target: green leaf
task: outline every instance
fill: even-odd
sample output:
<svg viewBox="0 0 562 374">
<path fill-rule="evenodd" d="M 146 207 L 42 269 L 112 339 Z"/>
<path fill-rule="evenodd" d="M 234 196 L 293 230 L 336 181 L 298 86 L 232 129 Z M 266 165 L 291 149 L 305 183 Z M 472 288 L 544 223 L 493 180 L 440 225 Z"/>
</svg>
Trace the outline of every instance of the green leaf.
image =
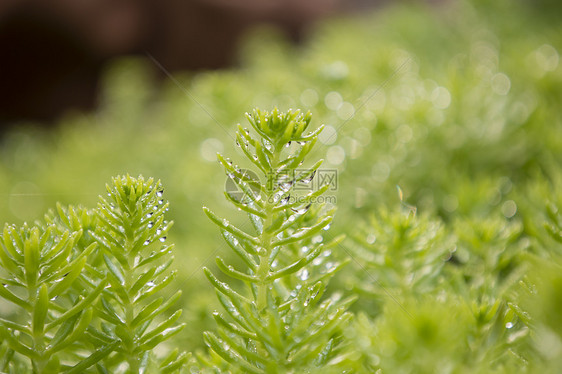
<svg viewBox="0 0 562 374">
<path fill-rule="evenodd" d="M 230 350 L 230 348 L 225 342 L 221 340 L 213 334 L 209 332 L 204 332 L 204 339 L 207 345 L 228 362 L 244 369 L 247 373 L 260 374 L 265 373 L 262 371 L 260 371 L 246 362 L 237 354 Z"/>
<path fill-rule="evenodd" d="M 32 307 L 31 304 L 17 296 L 10 291 L 4 286 L 0 284 L 0 296 L 5 299 L 10 301 L 15 304 L 23 308 L 28 311 L 32 311 Z"/>
<path fill-rule="evenodd" d="M 254 237 L 233 226 L 226 220 L 222 220 L 212 212 L 208 208 L 204 207 L 203 210 L 211 220 L 221 228 L 229 232 L 239 238 L 244 239 L 254 244 L 259 244 L 258 240 Z"/>
<path fill-rule="evenodd" d="M 43 333 L 45 325 L 45 320 L 47 315 L 49 303 L 49 293 L 48 288 L 46 284 L 42 284 L 39 289 L 33 313 L 33 317 L 32 330 L 34 335 L 39 335 Z"/>
<path fill-rule="evenodd" d="M 120 269 L 118 265 L 114 264 L 110 258 L 106 255 L 104 253 L 103 257 L 106 264 L 110 272 L 115 278 L 119 280 L 120 284 L 123 285 L 125 284 L 125 279 L 123 274 L 122 269 Z"/>
<path fill-rule="evenodd" d="M 80 374 L 84 370 L 95 364 L 107 356 L 117 348 L 120 343 L 119 341 L 115 341 L 111 343 L 102 347 L 76 365 L 72 367 L 72 368 L 65 372 L 65 374 Z"/>
<path fill-rule="evenodd" d="M 54 284 L 49 293 L 53 297 L 58 296 L 61 292 L 66 291 L 81 274 L 85 264 L 88 258 L 84 257 L 79 259 L 71 264 L 70 271 L 69 273 L 65 274 L 63 278 Z"/>
<path fill-rule="evenodd" d="M 232 300 L 237 300 L 246 303 L 250 303 L 250 300 L 244 297 L 233 290 L 227 284 L 220 281 L 212 274 L 210 270 L 205 267 L 203 269 L 204 273 L 212 284 L 214 285 L 216 289 L 228 297 Z"/>
<path fill-rule="evenodd" d="M 216 261 L 217 265 L 222 272 L 231 277 L 237 279 L 250 282 L 259 282 L 259 279 L 257 277 L 243 273 L 235 269 L 231 266 L 226 265 L 223 260 L 219 257 L 216 257 Z"/>
</svg>

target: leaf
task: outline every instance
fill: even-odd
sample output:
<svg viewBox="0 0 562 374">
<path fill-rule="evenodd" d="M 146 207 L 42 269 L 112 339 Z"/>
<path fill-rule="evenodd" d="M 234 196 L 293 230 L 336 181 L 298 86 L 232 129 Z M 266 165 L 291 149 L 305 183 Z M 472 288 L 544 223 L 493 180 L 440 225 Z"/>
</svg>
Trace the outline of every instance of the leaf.
<svg viewBox="0 0 562 374">
<path fill-rule="evenodd" d="M 160 366 L 160 374 L 165 374 L 172 373 L 182 368 L 187 362 L 192 355 L 184 352 L 177 354 L 178 350 L 176 348 L 170 355 Z"/>
<path fill-rule="evenodd" d="M 231 277 L 237 279 L 250 282 L 258 282 L 259 280 L 257 277 L 243 273 L 235 269 L 231 266 L 226 265 L 223 260 L 219 257 L 216 257 L 216 261 L 217 265 L 222 272 Z"/>
<path fill-rule="evenodd" d="M 0 284 L 0 296 L 5 299 L 10 301 L 15 304 L 23 308 L 28 311 L 32 311 L 32 307 L 31 304 L 15 295 L 4 286 Z"/>
<path fill-rule="evenodd" d="M 209 332 L 204 332 L 204 339 L 206 344 L 224 359 L 228 362 L 244 369 L 247 373 L 260 374 L 265 373 L 262 371 L 258 371 L 257 369 L 246 362 L 237 354 L 233 353 L 228 345 L 213 334 Z"/>
<path fill-rule="evenodd" d="M 122 286 L 125 284 L 125 279 L 122 270 L 118 267 L 119 266 L 114 264 L 108 256 L 104 254 L 103 257 L 106 264 L 110 272 L 114 277 L 118 279 Z"/>
<path fill-rule="evenodd" d="M 64 373 L 67 374 L 81 374 L 83 370 L 84 370 L 95 364 L 101 360 L 115 350 L 120 343 L 118 340 L 104 346 L 97 350 L 92 354 L 88 357 Z"/>
<path fill-rule="evenodd" d="M 303 240 L 307 238 L 311 237 L 319 232 L 332 222 L 334 216 L 329 216 L 324 218 L 311 227 L 302 228 L 297 231 L 286 238 L 280 239 L 275 241 L 273 245 L 278 246 L 284 245 L 295 242 Z"/>
<path fill-rule="evenodd" d="M 148 340 L 144 343 L 136 347 L 135 352 L 137 353 L 152 349 L 162 342 L 169 339 L 184 329 L 186 325 L 185 324 L 181 324 L 166 329 L 152 338 Z"/>
<path fill-rule="evenodd" d="M 93 309 L 88 307 L 81 315 L 78 323 L 74 329 L 73 329 L 71 334 L 65 337 L 56 344 L 52 346 L 50 350 L 49 350 L 51 354 L 60 350 L 72 344 L 76 341 L 84 337 L 86 330 L 89 326 L 93 316 Z"/>
<path fill-rule="evenodd" d="M 49 294 L 48 289 L 46 284 L 42 284 L 39 289 L 35 305 L 34 306 L 32 328 L 33 334 L 37 336 L 43 333 L 45 321 L 47 315 L 49 303 Z"/>
<path fill-rule="evenodd" d="M 72 284 L 81 274 L 85 264 L 88 258 L 84 257 L 77 260 L 72 263 L 70 268 L 70 272 L 64 275 L 63 278 L 58 280 L 51 289 L 48 293 L 53 297 L 58 296 L 62 292 L 68 289 Z"/>
<path fill-rule="evenodd" d="M 60 324 L 64 322 L 68 319 L 74 316 L 93 304 L 99 295 L 105 287 L 107 283 L 106 280 L 101 280 L 97 287 L 89 293 L 86 297 L 82 297 L 77 300 L 79 300 L 76 304 L 61 315 L 48 325 L 46 329 L 47 331 Z"/>
<path fill-rule="evenodd" d="M 227 284 L 220 281 L 210 272 L 211 271 L 204 266 L 203 270 L 206 276 L 216 289 L 232 300 L 236 300 L 240 302 L 250 303 L 250 300 L 237 293 L 233 290 Z"/>
<path fill-rule="evenodd" d="M 239 238 L 247 240 L 255 245 L 259 244 L 258 240 L 254 237 L 233 226 L 226 220 L 222 220 L 212 212 L 208 208 L 204 207 L 203 210 L 211 220 L 221 228 L 229 232 Z"/>
</svg>

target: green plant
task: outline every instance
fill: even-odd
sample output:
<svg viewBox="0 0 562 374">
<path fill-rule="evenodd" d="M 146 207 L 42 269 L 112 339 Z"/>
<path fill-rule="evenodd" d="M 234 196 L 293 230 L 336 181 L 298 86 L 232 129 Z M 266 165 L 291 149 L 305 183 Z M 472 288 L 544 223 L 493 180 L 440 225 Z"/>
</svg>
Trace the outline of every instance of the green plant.
<svg viewBox="0 0 562 374">
<path fill-rule="evenodd" d="M 211 349 L 231 365 L 234 371 L 249 373 L 299 373 L 321 368 L 337 369 L 346 361 L 342 358 L 336 359 L 341 352 L 341 328 L 351 315 L 345 311 L 351 299 L 340 301 L 338 296 L 322 298 L 327 279 L 341 266 L 326 259 L 330 256 L 329 248 L 337 242 L 325 245 L 322 232 L 327 229 L 332 221 L 335 210 L 323 204 L 311 205 L 328 190 L 328 184 L 300 196 L 296 187 L 300 183 L 310 183 L 323 161 L 319 161 L 307 168 L 302 167 L 305 157 L 313 147 L 322 127 L 304 135 L 311 119 L 310 113 L 303 114 L 299 111 L 280 112 L 275 108 L 271 113 L 255 110 L 246 116 L 259 137 L 255 139 L 248 130 L 239 126 L 236 135 L 237 142 L 246 156 L 259 170 L 264 178 L 264 183 L 219 154 L 218 158 L 228 176 L 243 192 L 243 196 L 233 196 L 232 192 L 225 192 L 226 199 L 248 215 L 253 227 L 251 232 L 245 231 L 218 217 L 205 207 L 205 212 L 220 229 L 224 239 L 245 264 L 246 270 L 240 271 L 226 264 L 219 256 L 216 261 L 220 270 L 231 278 L 242 281 L 244 287 L 243 291 L 237 291 L 228 283 L 223 283 L 206 268 L 205 273 L 217 291 L 217 295 L 228 316 L 214 314 L 219 328 L 218 335 L 208 331 L 204 338 Z"/>
<path fill-rule="evenodd" d="M 187 356 L 176 351 L 157 363 L 151 353 L 152 349 L 181 330 L 184 325 L 175 323 L 181 314 L 181 309 L 163 321 L 164 312 L 179 298 L 179 292 L 164 302 L 164 297 L 157 297 L 173 278 L 173 273 L 166 276 L 166 271 L 172 262 L 171 245 L 161 244 L 171 224 L 163 219 L 168 206 L 162 198 L 162 185 L 158 182 L 127 176 L 114 178 L 112 184 L 107 186 L 110 203 L 102 196 L 97 209 L 92 210 L 58 205 L 57 210 L 46 215 L 44 221 L 32 226 L 25 224 L 20 228 L 6 225 L 1 235 L 0 262 L 2 266 L 0 295 L 20 311 L 3 316 L 0 322 L 1 351 L 5 354 L 0 362 L 2 372 L 60 373 L 78 373 L 94 366 L 101 372 L 115 372 L 140 373 L 159 365 L 158 372 L 169 373 L 177 371 L 187 361 Z"/>
</svg>

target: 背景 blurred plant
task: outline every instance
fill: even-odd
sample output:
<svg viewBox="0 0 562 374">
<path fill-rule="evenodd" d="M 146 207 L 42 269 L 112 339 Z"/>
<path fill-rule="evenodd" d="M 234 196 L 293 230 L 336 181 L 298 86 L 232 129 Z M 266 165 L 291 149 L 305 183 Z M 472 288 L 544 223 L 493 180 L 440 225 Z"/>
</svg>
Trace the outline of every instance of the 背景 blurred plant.
<svg viewBox="0 0 562 374">
<path fill-rule="evenodd" d="M 243 230 L 220 218 L 205 207 L 205 212 L 214 223 L 218 225 L 226 242 L 243 261 L 247 269 L 242 271 L 228 265 L 218 256 L 216 262 L 221 271 L 231 278 L 242 281 L 245 287 L 243 291 L 237 291 L 228 283 L 223 283 L 206 268 L 205 273 L 216 289 L 218 297 L 228 316 L 215 313 L 219 333 L 207 332 L 205 338 L 208 346 L 237 372 L 252 373 L 273 373 L 304 372 L 340 368 L 345 361 L 341 349 L 341 330 L 351 315 L 345 311 L 352 299 L 340 301 L 340 295 L 322 298 L 327 280 L 341 265 L 330 260 L 330 249 L 337 241 L 325 245 L 322 232 L 330 226 L 335 210 L 324 203 L 314 204 L 328 190 L 328 184 L 299 196 L 296 186 L 300 183 L 310 184 L 321 164 L 321 160 L 306 168 L 301 167 L 305 157 L 314 145 L 322 127 L 304 135 L 311 119 L 310 113 L 303 114 L 299 111 L 280 112 L 276 108 L 271 112 L 255 110 L 246 117 L 258 135 L 257 139 L 239 125 L 236 136 L 238 144 L 246 156 L 260 171 L 265 178 L 263 183 L 219 154 L 218 158 L 228 175 L 244 193 L 242 197 L 225 192 L 226 199 L 248 214 L 254 230 Z"/>
<path fill-rule="evenodd" d="M 171 245 L 153 245 L 164 240 L 170 224 L 163 219 L 168 205 L 162 198 L 162 187 L 159 182 L 126 176 L 114 178 L 112 184 L 107 186 L 110 202 L 101 196 L 98 208 L 93 210 L 81 208 L 57 206 L 57 213 L 52 212 L 34 226 L 24 225 L 20 228 L 6 224 L 0 238 L 1 286 L 0 291 L 3 301 L 12 304 L 7 314 L 3 312 L 0 321 L 1 352 L 0 371 L 10 373 L 79 373 L 95 365 L 99 372 L 117 372 L 138 373 L 157 370 L 163 373 L 178 372 L 188 357 L 173 350 L 168 357 L 158 361 L 153 358 L 152 349 L 182 329 L 182 324 L 176 325 L 181 309 L 163 321 L 162 316 L 178 297 L 178 292 L 164 303 L 164 297 L 157 297 L 173 278 L 173 273 L 166 276 L 166 271 L 172 262 Z"/>
</svg>

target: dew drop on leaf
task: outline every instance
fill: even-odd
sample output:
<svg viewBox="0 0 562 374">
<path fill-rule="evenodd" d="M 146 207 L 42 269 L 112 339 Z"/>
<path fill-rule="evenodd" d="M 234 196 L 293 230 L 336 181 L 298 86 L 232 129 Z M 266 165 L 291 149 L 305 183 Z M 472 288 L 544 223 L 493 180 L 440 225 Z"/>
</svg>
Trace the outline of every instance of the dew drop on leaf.
<svg viewBox="0 0 562 374">
<path fill-rule="evenodd" d="M 320 235 L 318 235 L 314 237 L 313 236 L 312 241 L 314 243 L 321 243 L 323 241 L 323 237 Z"/>
<path fill-rule="evenodd" d="M 310 275 L 308 270 L 307 269 L 302 269 L 299 275 L 299 278 L 304 281 L 308 279 Z"/>
<path fill-rule="evenodd" d="M 290 198 L 290 195 L 285 196 L 282 200 L 281 198 L 280 205 L 286 205 L 288 202 Z"/>
<path fill-rule="evenodd" d="M 144 245 L 149 245 L 150 244 L 150 240 L 146 240 L 144 243 Z"/>
<path fill-rule="evenodd" d="M 160 191 L 157 191 L 156 195 L 157 197 L 161 197 L 163 196 L 163 192 L 165 191 L 161 190 L 158 190 Z"/>
<path fill-rule="evenodd" d="M 301 182 L 307 184 L 309 184 L 313 179 L 315 175 L 316 171 L 314 171 L 307 177 L 302 179 Z"/>
<path fill-rule="evenodd" d="M 147 226 L 148 228 L 152 228 L 154 224 L 154 222 L 150 221 L 152 222 L 149 222 Z"/>
<path fill-rule="evenodd" d="M 299 214 L 303 214 L 307 212 L 311 205 L 312 204 L 309 204 L 303 207 L 297 208 L 292 208 L 291 210 L 296 213 Z"/>
<path fill-rule="evenodd" d="M 287 182 L 283 182 L 279 185 L 281 190 L 285 192 L 289 191 L 293 184 L 292 180 Z"/>
<path fill-rule="evenodd" d="M 166 236 L 161 237 L 160 240 L 159 238 L 160 242 L 165 242 L 166 238 Z"/>
</svg>

